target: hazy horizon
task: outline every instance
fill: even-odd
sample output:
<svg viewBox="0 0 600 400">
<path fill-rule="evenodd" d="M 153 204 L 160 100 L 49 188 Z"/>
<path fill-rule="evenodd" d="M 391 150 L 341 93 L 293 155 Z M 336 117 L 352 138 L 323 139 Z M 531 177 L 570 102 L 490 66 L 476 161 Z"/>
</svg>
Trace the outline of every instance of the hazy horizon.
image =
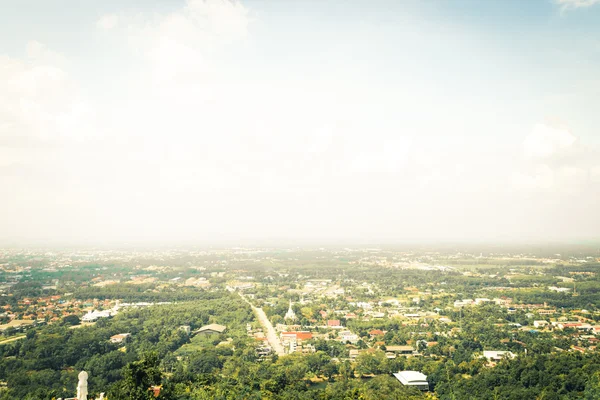
<svg viewBox="0 0 600 400">
<path fill-rule="evenodd" d="M 70 244 L 77 245 L 110 244 L 335 243 L 600 243 L 600 33 L 600 0 L 511 0 L 501 1 L 441 0 L 294 2 L 255 0 L 211 0 L 70 2 L 25 0 L 11 3 L 0 16 L 0 187 L 0 245 Z"/>
</svg>

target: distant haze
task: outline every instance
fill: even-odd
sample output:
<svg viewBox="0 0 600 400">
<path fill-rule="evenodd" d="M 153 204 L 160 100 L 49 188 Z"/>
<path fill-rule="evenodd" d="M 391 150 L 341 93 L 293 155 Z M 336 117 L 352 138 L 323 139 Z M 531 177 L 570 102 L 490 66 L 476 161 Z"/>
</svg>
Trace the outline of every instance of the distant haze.
<svg viewBox="0 0 600 400">
<path fill-rule="evenodd" d="M 20 0 L 0 14 L 0 243 L 114 243 L 333 242 L 390 243 L 412 241 L 571 241 L 600 239 L 600 4 L 593 0 L 469 0 L 339 1 L 113 0 L 77 2 Z"/>
</svg>

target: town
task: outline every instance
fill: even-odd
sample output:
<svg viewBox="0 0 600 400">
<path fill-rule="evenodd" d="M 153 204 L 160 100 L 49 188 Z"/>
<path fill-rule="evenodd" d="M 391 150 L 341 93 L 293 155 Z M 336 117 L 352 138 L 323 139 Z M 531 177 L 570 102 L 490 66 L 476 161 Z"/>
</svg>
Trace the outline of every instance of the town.
<svg viewBox="0 0 600 400">
<path fill-rule="evenodd" d="M 600 0 L 386 0 L 380 1 L 188 0 L 5 1 L 0 13 L 0 272 L 0 400 L 600 400 Z"/>
<path fill-rule="evenodd" d="M 292 381 L 296 390 L 309 393 L 325 390 L 346 379 L 369 383 L 385 378 L 395 380 L 397 388 L 416 398 L 450 398 L 490 371 L 498 371 L 528 357 L 597 356 L 597 343 L 600 338 L 600 311 L 597 307 L 598 267 L 600 260 L 593 250 L 574 249 L 565 255 L 521 252 L 473 252 L 450 250 L 402 250 L 391 248 L 234 248 L 230 249 L 143 251 L 64 251 L 2 250 L 0 261 L 2 278 L 0 344 L 3 365 L 1 378 L 5 393 L 28 393 L 37 385 L 32 377 L 26 382 L 11 372 L 28 364 L 14 357 L 29 347 L 28 343 L 52 335 L 62 335 L 70 345 L 76 335 L 105 337 L 105 352 L 119 354 L 121 367 L 107 375 L 105 370 L 90 371 L 90 390 L 98 394 L 113 391 L 126 362 L 152 349 L 152 342 L 160 349 L 159 379 L 148 385 L 158 397 L 166 399 L 173 390 L 165 381 L 190 373 L 199 362 L 202 374 L 215 376 L 244 351 L 255 365 L 285 365 L 286 359 L 305 362 L 307 366 L 281 387 L 259 386 L 257 393 L 280 395 Z M 70 374 L 73 389 L 77 365 L 89 369 L 89 357 L 72 357 L 71 365 L 56 365 L 58 372 Z M 589 382 L 570 382 L 571 375 L 564 377 L 565 394 L 596 390 Z M 162 326 L 149 326 L 150 321 L 159 319 Z M 32 364 L 29 374 L 35 376 L 37 367 Z"/>
</svg>

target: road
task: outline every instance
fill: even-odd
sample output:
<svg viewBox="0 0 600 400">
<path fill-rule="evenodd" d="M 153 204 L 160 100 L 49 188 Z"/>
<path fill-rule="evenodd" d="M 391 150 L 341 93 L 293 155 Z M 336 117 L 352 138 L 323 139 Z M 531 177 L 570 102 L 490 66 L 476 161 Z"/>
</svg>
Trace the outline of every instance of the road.
<svg viewBox="0 0 600 400">
<path fill-rule="evenodd" d="M 281 356 L 285 354 L 284 349 L 277 335 L 275 330 L 262 308 L 255 307 L 251 302 L 240 293 L 238 292 L 241 297 L 245 301 L 250 305 L 263 329 L 266 334 L 266 337 L 272 349 L 277 355 Z"/>
<path fill-rule="evenodd" d="M 11 338 L 1 341 L 0 340 L 0 345 L 1 345 L 12 342 L 23 339 L 27 336 L 24 335 L 22 336 L 20 336 Z"/>
</svg>

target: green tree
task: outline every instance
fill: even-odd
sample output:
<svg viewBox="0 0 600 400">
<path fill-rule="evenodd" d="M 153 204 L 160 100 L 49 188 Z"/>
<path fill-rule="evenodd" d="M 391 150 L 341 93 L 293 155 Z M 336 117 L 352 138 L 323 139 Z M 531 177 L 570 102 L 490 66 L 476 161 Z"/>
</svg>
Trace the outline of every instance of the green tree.
<svg viewBox="0 0 600 400">
<path fill-rule="evenodd" d="M 75 325 L 79 325 L 80 323 L 80 318 L 76 315 L 72 314 L 65 317 L 64 317 L 62 321 L 63 325 L 73 326 Z"/>
<path fill-rule="evenodd" d="M 150 389 L 152 385 L 160 384 L 161 380 L 161 373 L 159 367 L 159 360 L 156 353 L 149 353 L 140 361 L 135 361 L 126 365 L 123 369 L 123 379 L 111 388 L 108 393 L 108 397 L 112 400 L 149 400 L 154 399 L 154 394 Z"/>
</svg>

